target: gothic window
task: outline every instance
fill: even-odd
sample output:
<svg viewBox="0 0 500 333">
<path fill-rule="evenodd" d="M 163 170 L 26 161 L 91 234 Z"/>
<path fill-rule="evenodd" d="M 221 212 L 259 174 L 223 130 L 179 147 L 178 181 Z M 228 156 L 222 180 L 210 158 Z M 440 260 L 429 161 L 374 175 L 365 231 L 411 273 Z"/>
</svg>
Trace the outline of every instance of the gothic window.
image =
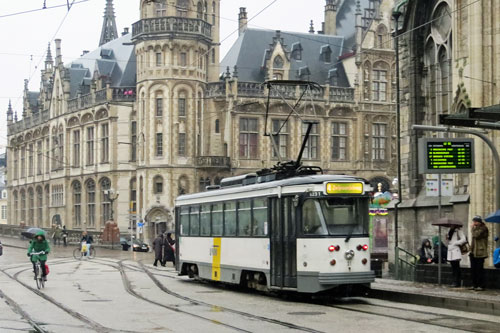
<svg viewBox="0 0 500 333">
<path fill-rule="evenodd" d="M 21 166 L 20 164 L 21 172 L 21 178 L 25 178 L 26 174 L 26 162 L 25 164 L 26 156 L 26 148 L 24 145 L 21 149 Z"/>
<path fill-rule="evenodd" d="M 29 202 L 28 200 L 29 208 L 28 221 L 28 225 L 34 225 L 34 218 L 35 204 L 34 193 L 33 188 L 29 188 L 28 191 L 28 196 Z"/>
<path fill-rule="evenodd" d="M 374 123 L 372 126 L 372 159 L 375 160 L 382 161 L 386 159 L 386 142 L 387 138 L 386 134 L 387 124 L 379 123 Z"/>
<path fill-rule="evenodd" d="M 220 121 L 221 120 L 217 119 L 215 121 L 215 133 L 220 133 Z"/>
<path fill-rule="evenodd" d="M 37 175 L 41 175 L 42 174 L 43 166 L 43 141 L 41 140 L 37 142 Z"/>
<path fill-rule="evenodd" d="M 110 219 L 111 215 L 111 202 L 110 198 L 111 182 L 109 178 L 104 177 L 106 178 L 101 179 L 100 183 L 101 187 L 101 210 L 102 208 L 101 216 L 102 220 L 101 221 L 101 225 L 105 225 L 103 224 Z"/>
<path fill-rule="evenodd" d="M 135 162 L 137 159 L 137 122 L 132 120 L 130 129 L 131 141 L 131 156 L 130 158 L 132 162 Z"/>
<path fill-rule="evenodd" d="M 39 222 L 40 227 L 43 223 L 43 190 L 41 186 L 38 186 L 36 190 L 37 202 L 37 218 L 40 223 Z"/>
<path fill-rule="evenodd" d="M 45 143 L 45 173 L 48 174 L 49 174 L 50 170 L 50 138 L 46 138 Z"/>
<path fill-rule="evenodd" d="M 74 130 L 73 133 L 73 167 L 79 167 L 80 165 L 80 130 Z"/>
<path fill-rule="evenodd" d="M 157 67 L 161 67 L 162 65 L 162 53 L 160 52 L 156 52 L 156 65 Z"/>
<path fill-rule="evenodd" d="M 450 66 L 450 61 L 445 48 L 441 47 L 438 57 L 439 65 L 439 72 L 440 82 L 438 86 L 440 89 L 440 110 L 439 110 L 441 114 L 445 114 L 449 113 L 450 103 L 451 103 L 450 99 L 450 93 L 452 88 L 450 74 L 451 69 Z"/>
<path fill-rule="evenodd" d="M 96 201 L 96 192 L 95 182 L 92 180 L 88 180 L 86 184 L 87 198 L 87 226 L 92 228 L 95 227 Z"/>
<path fill-rule="evenodd" d="M 273 152 L 273 157 L 277 158 L 278 156 L 276 149 L 278 149 L 281 158 L 287 158 L 289 154 L 288 153 L 289 139 L 288 122 L 285 123 L 285 120 L 278 119 L 274 119 L 272 122 L 272 137 L 274 141 L 274 146 L 272 150 Z M 279 132 L 278 136 L 275 134 Z"/>
<path fill-rule="evenodd" d="M 137 211 L 137 182 L 136 178 L 132 178 L 130 182 L 130 203 L 131 207 L 130 208 L 132 214 L 135 214 Z"/>
<path fill-rule="evenodd" d="M 257 147 L 258 139 L 258 120 L 254 118 L 240 118 L 240 123 L 239 146 L 239 154 L 240 158 L 254 159 L 257 158 L 258 152 L 258 145 Z"/>
<path fill-rule="evenodd" d="M 179 60 L 179 66 L 184 67 L 188 66 L 187 65 L 187 53 L 185 52 L 180 52 L 179 57 L 180 57 Z"/>
<path fill-rule="evenodd" d="M 214 0 L 212 3 L 212 24 L 215 25 L 216 21 L 216 4 Z"/>
<path fill-rule="evenodd" d="M 106 123 L 101 125 L 101 163 L 108 163 L 109 161 L 109 125 Z"/>
<path fill-rule="evenodd" d="M 186 96 L 184 92 L 182 92 L 179 94 L 178 103 L 178 116 L 181 117 L 186 117 Z"/>
<path fill-rule="evenodd" d="M 343 122 L 332 122 L 332 160 L 343 161 L 347 160 L 347 146 L 348 140 L 347 123 Z"/>
<path fill-rule="evenodd" d="M 155 176 L 153 180 L 153 193 L 156 194 L 162 194 L 163 192 L 163 179 L 162 177 L 158 175 L 159 176 Z"/>
<path fill-rule="evenodd" d="M 178 156 L 186 156 L 186 133 L 179 133 L 178 136 Z"/>
<path fill-rule="evenodd" d="M 163 98 L 161 97 L 157 97 L 155 100 L 155 111 L 156 117 L 163 117 Z"/>
<path fill-rule="evenodd" d="M 81 227 L 81 196 L 82 192 L 81 183 L 78 181 L 74 181 L 72 185 L 73 191 L 73 215 L 74 223 L 75 227 Z"/>
<path fill-rule="evenodd" d="M 156 155 L 156 156 L 160 157 L 163 156 L 163 134 L 161 133 L 156 133 L 155 151 Z"/>
<path fill-rule="evenodd" d="M 387 97 L 388 89 L 387 91 L 388 83 L 388 69 L 386 64 L 381 62 L 377 62 L 379 63 L 375 63 L 372 72 L 372 97 L 373 101 L 387 102 Z"/>
<path fill-rule="evenodd" d="M 197 18 L 200 19 L 202 18 L 203 12 L 203 6 L 200 0 L 197 4 Z"/>
<path fill-rule="evenodd" d="M 204 1 L 204 20 L 207 21 L 208 19 L 208 6 L 206 1 Z"/>
<path fill-rule="evenodd" d="M 21 222 L 26 222 L 26 195 L 24 189 L 20 191 L 21 197 Z"/>
<path fill-rule="evenodd" d="M 376 34 L 376 39 L 375 43 L 376 43 L 375 47 L 378 48 L 383 49 L 387 49 L 391 47 L 388 43 L 389 37 L 388 39 L 388 34 L 386 26 L 382 24 L 377 27 Z"/>
<path fill-rule="evenodd" d="M 18 219 L 19 214 L 18 213 L 19 206 L 18 199 L 18 195 L 17 191 L 15 191 L 13 192 L 14 204 L 14 211 L 13 218 L 14 216 L 14 221 L 17 221 Z"/>
<path fill-rule="evenodd" d="M 275 57 L 273 63 L 273 68 L 279 68 L 277 69 L 283 68 L 284 62 L 283 58 L 279 55 Z"/>
<path fill-rule="evenodd" d="M 311 128 L 310 135 L 305 146 L 303 154 L 303 159 L 314 160 L 319 159 L 319 123 L 314 123 Z M 302 140 L 304 139 L 308 127 L 308 123 L 302 123 Z"/>
<path fill-rule="evenodd" d="M 28 176 L 33 176 L 34 170 L 34 145 L 32 144 L 30 144 L 28 150 Z"/>
<path fill-rule="evenodd" d="M 85 130 L 87 131 L 86 142 L 86 164 L 89 165 L 93 165 L 94 163 L 94 127 L 89 127 Z"/>
</svg>

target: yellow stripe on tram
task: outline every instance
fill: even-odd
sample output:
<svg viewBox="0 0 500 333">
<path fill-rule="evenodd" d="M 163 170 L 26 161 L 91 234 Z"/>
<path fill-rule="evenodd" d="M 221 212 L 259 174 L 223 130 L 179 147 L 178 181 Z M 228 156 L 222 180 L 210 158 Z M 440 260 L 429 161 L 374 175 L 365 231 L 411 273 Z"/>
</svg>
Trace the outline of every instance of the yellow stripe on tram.
<svg viewBox="0 0 500 333">
<path fill-rule="evenodd" d="M 220 267 L 221 257 L 221 238 L 213 238 L 212 263 L 212 280 L 216 281 L 220 281 L 220 277 L 221 271 Z"/>
</svg>

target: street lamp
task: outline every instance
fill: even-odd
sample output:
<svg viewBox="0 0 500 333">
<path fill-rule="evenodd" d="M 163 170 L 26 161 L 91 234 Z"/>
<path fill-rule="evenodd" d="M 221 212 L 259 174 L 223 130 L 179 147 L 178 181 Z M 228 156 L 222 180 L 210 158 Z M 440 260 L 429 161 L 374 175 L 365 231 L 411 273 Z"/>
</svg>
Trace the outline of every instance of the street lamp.
<svg viewBox="0 0 500 333">
<path fill-rule="evenodd" d="M 110 202 L 110 208 L 111 206 L 110 215 L 110 220 L 114 220 L 113 214 L 114 215 L 113 203 L 119 196 L 119 192 L 112 189 L 111 189 L 103 191 L 106 196 L 107 194 L 108 199 Z"/>
</svg>

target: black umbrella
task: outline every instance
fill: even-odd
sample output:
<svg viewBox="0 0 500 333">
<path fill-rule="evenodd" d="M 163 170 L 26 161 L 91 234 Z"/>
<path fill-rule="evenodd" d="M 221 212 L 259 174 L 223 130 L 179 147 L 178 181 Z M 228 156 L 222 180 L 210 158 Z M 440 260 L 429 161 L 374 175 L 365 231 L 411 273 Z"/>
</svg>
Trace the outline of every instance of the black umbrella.
<svg viewBox="0 0 500 333">
<path fill-rule="evenodd" d="M 21 231 L 21 235 L 29 239 L 35 238 L 34 237 L 38 232 L 42 231 L 46 237 L 46 233 L 43 229 L 39 228 L 33 227 L 32 228 L 28 228 L 28 229 L 22 232 Z"/>
<path fill-rule="evenodd" d="M 446 217 L 442 217 L 444 218 L 440 218 L 432 223 L 432 225 L 444 227 L 463 226 L 463 223 L 457 220 Z"/>
</svg>

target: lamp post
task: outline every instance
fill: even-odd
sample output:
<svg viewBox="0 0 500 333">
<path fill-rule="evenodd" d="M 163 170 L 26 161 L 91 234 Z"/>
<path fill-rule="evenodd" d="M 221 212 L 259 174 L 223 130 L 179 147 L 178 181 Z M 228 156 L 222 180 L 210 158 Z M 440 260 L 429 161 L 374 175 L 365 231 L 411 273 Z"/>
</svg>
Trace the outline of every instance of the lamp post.
<svg viewBox="0 0 500 333">
<path fill-rule="evenodd" d="M 110 202 L 110 220 L 114 221 L 114 214 L 113 203 L 119 196 L 119 192 L 112 189 L 108 189 L 110 190 L 106 190 L 105 193 L 107 195 L 108 199 Z"/>
<path fill-rule="evenodd" d="M 395 257 L 395 274 L 397 279 L 399 274 L 398 265 L 398 236 L 399 213 L 398 208 L 402 201 L 402 191 L 401 168 L 401 125 L 400 102 L 400 80 L 399 57 L 399 20 L 401 13 L 398 8 L 397 10 L 393 11 L 392 16 L 395 21 L 394 39 L 396 71 L 396 112 L 397 130 L 396 128 L 397 136 L 397 173 L 398 185 L 398 200 L 394 206 L 394 235 Z"/>
</svg>

